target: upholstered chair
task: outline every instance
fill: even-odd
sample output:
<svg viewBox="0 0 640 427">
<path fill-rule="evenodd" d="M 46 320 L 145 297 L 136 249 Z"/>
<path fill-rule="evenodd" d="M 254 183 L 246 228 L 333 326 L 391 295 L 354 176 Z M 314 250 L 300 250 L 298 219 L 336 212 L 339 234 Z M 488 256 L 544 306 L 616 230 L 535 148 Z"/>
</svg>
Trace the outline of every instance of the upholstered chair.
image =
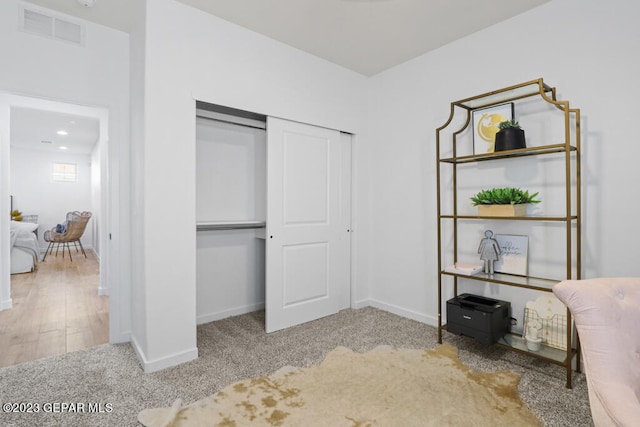
<svg viewBox="0 0 640 427">
<path fill-rule="evenodd" d="M 573 316 L 582 347 L 583 359 L 593 420 L 596 426 L 640 426 L 640 278 L 599 278 L 586 280 L 570 280 L 559 283 L 553 289 L 554 294 L 569 308 Z"/>
</svg>

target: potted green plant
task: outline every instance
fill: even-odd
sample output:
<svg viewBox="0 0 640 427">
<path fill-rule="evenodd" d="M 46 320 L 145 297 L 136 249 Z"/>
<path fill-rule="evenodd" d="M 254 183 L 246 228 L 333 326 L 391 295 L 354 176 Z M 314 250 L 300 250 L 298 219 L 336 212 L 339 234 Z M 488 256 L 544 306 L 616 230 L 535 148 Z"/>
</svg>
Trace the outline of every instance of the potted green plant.
<svg viewBox="0 0 640 427">
<path fill-rule="evenodd" d="M 478 216 L 526 216 L 526 205 L 539 203 L 541 201 L 536 199 L 538 192 L 531 194 L 518 188 L 509 187 L 503 188 L 495 188 L 487 190 L 482 190 L 471 198 L 472 204 L 478 207 Z"/>
<path fill-rule="evenodd" d="M 507 120 L 498 124 L 499 131 L 495 134 L 495 152 L 525 148 L 526 147 L 524 130 L 520 126 L 518 122 L 514 120 Z"/>
</svg>

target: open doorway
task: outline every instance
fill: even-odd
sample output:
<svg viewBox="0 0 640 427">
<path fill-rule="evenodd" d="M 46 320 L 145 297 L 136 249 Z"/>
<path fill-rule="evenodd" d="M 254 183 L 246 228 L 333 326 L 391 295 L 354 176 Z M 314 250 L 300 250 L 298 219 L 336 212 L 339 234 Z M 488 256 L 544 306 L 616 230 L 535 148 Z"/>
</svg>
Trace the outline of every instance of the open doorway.
<svg viewBox="0 0 640 427">
<path fill-rule="evenodd" d="M 8 113 L 1 122 L 3 129 L 2 147 L 10 162 L 3 161 L 3 177 L 2 195 L 9 194 L 13 210 L 20 211 L 21 222 L 10 222 L 8 245 L 2 232 L 4 249 L 1 262 L 14 274 L 2 276 L 2 309 L 0 313 L 0 341 L 3 345 L 3 355 L 0 359 L 0 366 L 8 365 L 82 349 L 109 342 L 109 302 L 106 272 L 105 234 L 108 208 L 107 171 L 108 111 L 104 109 L 26 97 L 10 96 L 4 107 Z M 63 258 L 61 247 L 57 255 L 55 250 L 42 262 L 46 248 L 45 232 L 59 224 L 64 226 L 67 212 L 86 211 L 93 213 L 81 238 L 86 256 L 72 245 Z M 15 225 L 23 229 L 28 222 L 38 224 L 33 231 L 36 236 L 38 255 L 32 268 L 14 263 L 12 243 Z M 60 177 L 61 166 L 67 173 Z"/>
</svg>

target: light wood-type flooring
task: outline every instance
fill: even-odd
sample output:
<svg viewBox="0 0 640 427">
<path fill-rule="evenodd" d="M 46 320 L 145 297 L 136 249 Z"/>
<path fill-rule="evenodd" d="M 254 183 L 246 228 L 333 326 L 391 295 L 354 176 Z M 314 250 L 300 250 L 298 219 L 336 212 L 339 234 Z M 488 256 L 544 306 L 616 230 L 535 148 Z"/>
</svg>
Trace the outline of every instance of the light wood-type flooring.
<svg viewBox="0 0 640 427">
<path fill-rule="evenodd" d="M 61 254 L 48 255 L 45 262 L 40 262 L 35 272 L 11 275 L 11 294 L 13 305 L 11 309 L 0 311 L 0 367 L 89 348 L 108 342 L 108 296 L 98 296 L 99 274 L 99 263 L 92 251 L 87 251 L 87 259 L 72 249 L 73 261 L 66 255 L 63 259 Z"/>
</svg>

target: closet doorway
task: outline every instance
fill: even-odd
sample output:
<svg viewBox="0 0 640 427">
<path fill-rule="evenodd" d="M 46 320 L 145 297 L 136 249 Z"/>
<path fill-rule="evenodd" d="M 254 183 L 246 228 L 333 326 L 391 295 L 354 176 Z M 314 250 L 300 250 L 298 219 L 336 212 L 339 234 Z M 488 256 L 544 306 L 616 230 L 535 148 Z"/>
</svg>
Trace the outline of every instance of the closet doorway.
<svg viewBox="0 0 640 427">
<path fill-rule="evenodd" d="M 197 320 L 199 324 L 265 308 L 266 331 L 271 332 L 329 315 L 350 306 L 351 166 L 351 135 L 334 130 L 198 102 L 196 125 L 197 157 L 196 161 L 197 219 Z"/>
</svg>

